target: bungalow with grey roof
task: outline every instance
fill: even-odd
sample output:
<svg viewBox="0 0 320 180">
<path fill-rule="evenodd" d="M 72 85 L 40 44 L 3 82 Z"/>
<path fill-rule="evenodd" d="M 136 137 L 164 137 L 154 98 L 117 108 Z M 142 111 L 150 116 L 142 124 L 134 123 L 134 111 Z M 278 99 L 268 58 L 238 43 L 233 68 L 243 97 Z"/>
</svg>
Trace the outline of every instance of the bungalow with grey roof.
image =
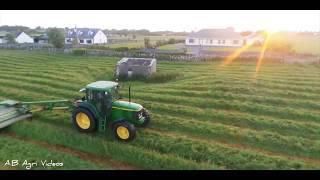
<svg viewBox="0 0 320 180">
<path fill-rule="evenodd" d="M 186 38 L 185 42 L 186 46 L 206 46 L 211 47 L 209 46 L 229 47 L 241 47 L 245 42 L 244 38 L 242 37 L 240 33 L 234 32 L 235 31 L 231 28 L 227 28 L 225 29 L 204 29 L 197 32 L 193 32 L 189 34 Z"/>
<path fill-rule="evenodd" d="M 72 29 L 68 29 L 66 30 L 65 43 L 68 44 L 72 44 L 74 40 L 77 40 L 79 44 L 87 45 L 94 44 L 103 44 L 107 43 L 107 36 L 99 29 L 81 28 L 76 28 Z"/>
</svg>

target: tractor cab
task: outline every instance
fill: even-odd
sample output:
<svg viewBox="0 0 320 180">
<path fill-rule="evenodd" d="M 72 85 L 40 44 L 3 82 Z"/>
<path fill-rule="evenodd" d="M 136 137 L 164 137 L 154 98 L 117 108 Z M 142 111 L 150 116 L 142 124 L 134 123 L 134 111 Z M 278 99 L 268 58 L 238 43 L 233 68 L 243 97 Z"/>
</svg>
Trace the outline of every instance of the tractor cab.
<svg viewBox="0 0 320 180">
<path fill-rule="evenodd" d="M 76 107 L 74 111 L 72 116 L 73 122 L 79 131 L 84 132 L 92 132 L 98 129 L 100 131 L 105 131 L 106 127 L 110 127 L 115 135 L 117 139 L 125 141 L 133 140 L 135 131 L 135 126 L 141 127 L 145 127 L 148 123 L 150 121 L 150 117 L 147 110 L 141 105 L 136 103 L 131 102 L 130 87 L 129 88 L 129 101 L 124 101 L 120 100 L 119 95 L 119 85 L 117 82 L 107 81 L 98 81 L 89 84 L 84 88 L 79 91 L 84 92 L 85 96 L 80 100 L 76 101 L 75 105 Z"/>
<path fill-rule="evenodd" d="M 112 106 L 112 102 L 117 100 L 119 99 L 118 88 L 119 88 L 118 83 L 110 81 L 99 81 L 88 84 L 85 88 L 79 91 L 85 92 L 85 100 L 89 103 L 95 106 L 100 113 L 102 117 L 104 117 L 110 114 Z"/>
</svg>

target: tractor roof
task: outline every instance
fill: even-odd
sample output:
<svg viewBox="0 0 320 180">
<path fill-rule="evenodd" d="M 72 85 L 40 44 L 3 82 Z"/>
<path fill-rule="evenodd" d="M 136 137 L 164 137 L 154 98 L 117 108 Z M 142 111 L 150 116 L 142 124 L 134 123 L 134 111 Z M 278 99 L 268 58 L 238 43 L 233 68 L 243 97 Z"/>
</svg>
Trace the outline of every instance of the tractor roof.
<svg viewBox="0 0 320 180">
<path fill-rule="evenodd" d="M 86 86 L 86 89 L 91 89 L 105 91 L 110 89 L 118 85 L 118 83 L 117 82 L 109 81 L 97 81 L 92 83 L 91 83 Z"/>
</svg>

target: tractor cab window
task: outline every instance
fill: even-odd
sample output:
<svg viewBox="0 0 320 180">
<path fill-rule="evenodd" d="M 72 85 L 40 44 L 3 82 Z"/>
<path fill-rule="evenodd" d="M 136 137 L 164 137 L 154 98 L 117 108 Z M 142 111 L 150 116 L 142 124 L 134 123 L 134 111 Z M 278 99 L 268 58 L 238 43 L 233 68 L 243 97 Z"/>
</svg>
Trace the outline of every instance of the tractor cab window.
<svg viewBox="0 0 320 180">
<path fill-rule="evenodd" d="M 85 91 L 87 92 L 87 98 L 89 101 L 93 101 L 94 97 L 93 92 L 90 90 Z"/>
<path fill-rule="evenodd" d="M 119 99 L 118 89 L 116 88 L 112 88 L 110 92 L 112 97 L 112 100 L 115 101 Z"/>
</svg>

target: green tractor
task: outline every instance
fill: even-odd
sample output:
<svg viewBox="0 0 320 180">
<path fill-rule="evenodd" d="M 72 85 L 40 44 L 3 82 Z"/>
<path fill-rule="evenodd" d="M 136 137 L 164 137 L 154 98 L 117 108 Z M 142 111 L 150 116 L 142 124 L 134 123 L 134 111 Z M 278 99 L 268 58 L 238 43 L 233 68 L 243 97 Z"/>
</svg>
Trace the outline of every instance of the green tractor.
<svg viewBox="0 0 320 180">
<path fill-rule="evenodd" d="M 86 94 L 80 99 L 75 101 L 61 100 L 26 102 L 22 102 L 11 100 L 7 100 L 0 102 L 0 129 L 10 125 L 21 120 L 32 118 L 32 113 L 34 112 L 46 110 L 68 110 L 72 112 L 72 124 L 81 132 L 89 133 L 90 132 L 106 132 L 107 127 L 111 129 L 114 137 L 119 141 L 128 142 L 134 140 L 136 133 L 136 127 L 146 127 L 150 121 L 150 116 L 148 111 L 142 105 L 131 102 L 131 91 L 129 85 L 129 101 L 123 101 L 119 96 L 119 85 L 117 82 L 107 81 L 98 81 L 89 84 L 84 88 L 79 91 Z M 37 109 L 30 107 L 32 106 L 38 106 Z"/>
<path fill-rule="evenodd" d="M 120 100 L 119 93 L 118 94 L 119 86 L 117 82 L 107 81 L 98 81 L 87 85 L 86 87 L 80 90 L 80 92 L 84 92 L 85 96 L 80 100 L 75 101 L 75 107 L 72 114 L 72 119 L 73 123 L 77 129 L 81 132 L 93 132 L 97 130 L 101 132 L 106 131 L 107 126 L 111 129 L 113 134 L 115 138 L 121 141 L 132 141 L 135 137 L 136 131 L 136 127 L 145 127 L 150 121 L 150 116 L 148 111 L 142 105 L 135 103 L 131 102 L 130 85 L 129 88 L 129 102 Z"/>
</svg>

